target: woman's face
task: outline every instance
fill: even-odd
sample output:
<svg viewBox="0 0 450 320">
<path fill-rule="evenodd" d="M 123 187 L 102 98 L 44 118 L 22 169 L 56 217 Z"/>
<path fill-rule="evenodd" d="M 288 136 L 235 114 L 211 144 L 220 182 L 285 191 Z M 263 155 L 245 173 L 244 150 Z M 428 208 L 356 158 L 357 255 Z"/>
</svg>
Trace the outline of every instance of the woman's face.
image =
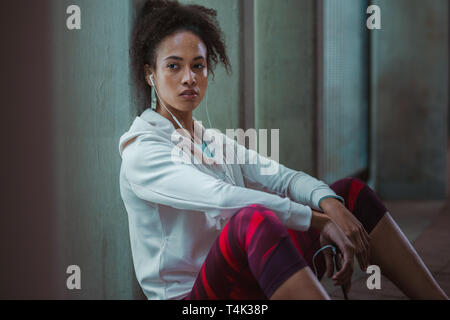
<svg viewBox="0 0 450 320">
<path fill-rule="evenodd" d="M 208 82 L 208 76 L 206 56 L 207 50 L 205 45 L 200 38 L 191 32 L 187 31 L 181 31 L 167 37 L 161 42 L 156 51 L 156 69 L 153 73 L 151 69 L 148 65 L 145 66 L 147 82 L 151 85 L 148 75 L 153 74 L 153 80 L 159 95 L 167 107 L 170 106 L 180 111 L 193 111 L 201 102 L 205 94 Z M 183 94 L 184 90 L 192 90 L 196 93 L 194 96 Z"/>
</svg>

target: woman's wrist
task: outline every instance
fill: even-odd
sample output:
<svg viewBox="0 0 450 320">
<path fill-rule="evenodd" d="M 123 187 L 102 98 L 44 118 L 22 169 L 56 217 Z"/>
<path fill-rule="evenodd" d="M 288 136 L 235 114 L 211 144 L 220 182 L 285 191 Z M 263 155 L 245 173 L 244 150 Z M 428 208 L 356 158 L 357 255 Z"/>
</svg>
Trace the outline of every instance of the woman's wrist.
<svg viewBox="0 0 450 320">
<path fill-rule="evenodd" d="M 331 221 L 331 218 L 324 214 L 320 212 L 313 210 L 312 211 L 311 223 L 310 225 L 312 228 L 321 231 L 325 226 L 325 225 Z"/>
<path fill-rule="evenodd" d="M 321 201 L 320 205 L 325 215 L 332 217 L 334 213 L 341 212 L 339 211 L 343 208 L 345 208 L 341 202 L 338 199 L 334 198 L 326 198 Z"/>
</svg>

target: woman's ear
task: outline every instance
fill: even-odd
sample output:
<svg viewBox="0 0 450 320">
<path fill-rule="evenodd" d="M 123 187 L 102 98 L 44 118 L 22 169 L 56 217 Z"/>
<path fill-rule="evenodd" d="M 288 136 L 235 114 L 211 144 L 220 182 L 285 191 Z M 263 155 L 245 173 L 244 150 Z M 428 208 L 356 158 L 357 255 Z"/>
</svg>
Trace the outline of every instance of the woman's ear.
<svg viewBox="0 0 450 320">
<path fill-rule="evenodd" d="M 147 64 L 145 65 L 144 66 L 144 73 L 146 82 L 150 85 L 148 86 L 152 86 L 151 79 L 150 81 L 150 76 L 152 73 L 152 71 L 149 65 Z"/>
</svg>

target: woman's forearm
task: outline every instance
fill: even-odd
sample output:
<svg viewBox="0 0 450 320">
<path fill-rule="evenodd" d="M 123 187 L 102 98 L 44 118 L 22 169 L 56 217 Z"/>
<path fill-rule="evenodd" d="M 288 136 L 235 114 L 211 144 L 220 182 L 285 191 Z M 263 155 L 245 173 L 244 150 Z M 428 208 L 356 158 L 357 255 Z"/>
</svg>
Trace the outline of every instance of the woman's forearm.
<svg viewBox="0 0 450 320">
<path fill-rule="evenodd" d="M 320 206 L 324 212 L 326 214 L 333 211 L 334 210 L 343 207 L 343 205 L 340 201 L 335 198 L 325 198 L 327 199 L 323 199 L 320 203 Z"/>
</svg>

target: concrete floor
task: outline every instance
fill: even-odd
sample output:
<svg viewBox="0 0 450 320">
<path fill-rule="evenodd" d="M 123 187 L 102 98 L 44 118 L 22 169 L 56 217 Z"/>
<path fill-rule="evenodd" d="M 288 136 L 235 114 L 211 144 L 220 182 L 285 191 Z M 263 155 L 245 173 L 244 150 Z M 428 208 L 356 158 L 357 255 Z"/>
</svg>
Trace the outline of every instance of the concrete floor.
<svg viewBox="0 0 450 320">
<path fill-rule="evenodd" d="M 436 279 L 439 284 L 446 293 L 450 296 L 450 215 L 449 196 L 447 193 L 447 200 L 441 201 L 383 201 L 391 215 L 403 231 Z M 382 277 L 380 290 L 369 290 L 366 285 L 368 275 L 361 271 L 355 259 L 355 270 L 353 275 L 352 288 L 347 298 L 357 300 L 385 300 L 408 299 L 395 285 L 386 278 Z M 334 286 L 330 280 L 324 277 L 322 283 L 329 293 L 332 299 L 344 299 L 340 288 Z M 450 164 L 447 160 L 447 167 L 450 168 Z M 447 181 L 450 183 L 449 175 Z"/>
</svg>

